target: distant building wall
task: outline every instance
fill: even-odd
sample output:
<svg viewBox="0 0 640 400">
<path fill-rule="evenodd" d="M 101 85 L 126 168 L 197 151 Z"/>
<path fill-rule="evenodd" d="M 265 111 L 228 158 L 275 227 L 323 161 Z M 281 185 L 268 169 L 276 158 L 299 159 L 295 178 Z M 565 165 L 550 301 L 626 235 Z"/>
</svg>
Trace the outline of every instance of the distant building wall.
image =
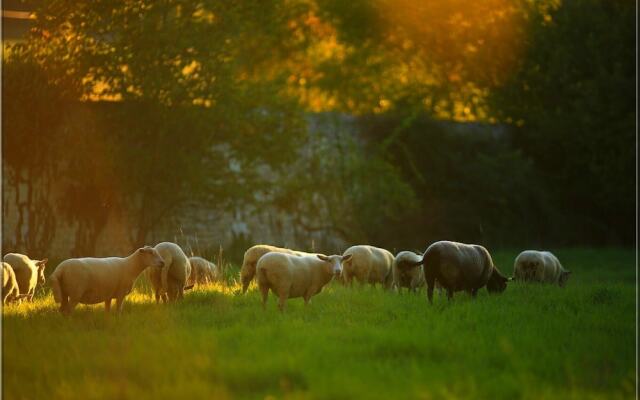
<svg viewBox="0 0 640 400">
<path fill-rule="evenodd" d="M 152 231 L 147 238 L 147 244 L 154 244 L 163 241 L 175 241 L 182 245 L 188 253 L 206 252 L 212 255 L 220 247 L 233 252 L 236 260 L 249 245 L 258 242 L 290 247 L 308 251 L 339 252 L 343 251 L 347 243 L 337 235 L 322 231 L 308 232 L 294 223 L 293 217 L 271 208 L 258 209 L 254 206 L 242 206 L 227 212 L 213 211 L 202 204 L 186 206 L 181 213 Z M 112 211 L 108 216 L 106 225 L 97 238 L 95 253 L 85 256 L 124 256 L 132 251 L 132 227 L 125 216 Z M 357 136 L 357 119 L 352 116 L 334 113 L 322 113 L 307 115 L 308 130 L 311 135 L 326 135 L 328 140 L 339 140 L 338 130 Z M 24 252 L 24 249 L 15 248 L 16 225 L 18 221 L 18 206 L 15 202 L 15 188 L 11 186 L 3 175 L 2 188 L 2 232 L 3 254 L 10 251 Z M 55 234 L 49 246 L 48 254 L 33 254 L 34 257 L 48 257 L 55 260 L 70 257 L 75 244 L 76 225 L 58 217 L 56 223 Z M 71 129 L 92 129 L 86 123 L 95 119 L 95 111 L 86 103 L 78 103 L 74 110 L 68 114 L 70 119 L 62 125 Z M 478 124 L 461 124 L 455 126 L 457 132 L 470 132 L 474 134 L 489 134 L 498 138 L 495 127 L 482 126 Z M 52 193 L 53 199 L 58 197 L 56 193 Z"/>
</svg>

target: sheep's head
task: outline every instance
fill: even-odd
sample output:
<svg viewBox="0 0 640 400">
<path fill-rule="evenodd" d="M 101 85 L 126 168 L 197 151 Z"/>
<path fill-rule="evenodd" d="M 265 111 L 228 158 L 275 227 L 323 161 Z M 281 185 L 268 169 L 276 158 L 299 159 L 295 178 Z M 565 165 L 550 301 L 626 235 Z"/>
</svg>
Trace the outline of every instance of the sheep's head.
<svg viewBox="0 0 640 400">
<path fill-rule="evenodd" d="M 415 252 L 405 251 L 399 253 L 394 259 L 394 263 L 396 267 L 400 273 L 410 273 L 413 269 L 422 265 L 423 261 L 422 255 Z"/>
<path fill-rule="evenodd" d="M 566 284 L 571 274 L 571 271 L 563 271 L 560 276 L 559 279 L 559 285 L 560 287 L 564 287 Z"/>
<path fill-rule="evenodd" d="M 34 262 L 36 266 L 38 271 L 37 274 L 38 280 L 38 284 L 43 285 L 45 284 L 45 279 L 44 270 L 45 270 L 48 259 L 45 259 L 41 260 L 35 260 Z"/>
<path fill-rule="evenodd" d="M 342 272 L 342 263 L 349 260 L 353 256 L 349 254 L 345 256 L 339 255 L 335 255 L 327 256 L 320 254 L 316 255 L 320 260 L 324 261 L 324 267 L 327 274 L 335 276 L 339 276 Z"/>
<path fill-rule="evenodd" d="M 507 282 L 511 281 L 513 278 L 508 278 L 501 274 L 501 273 L 495 266 L 492 272 L 486 285 L 487 289 L 490 293 L 503 293 L 507 286 Z"/>
<path fill-rule="evenodd" d="M 164 268 L 164 260 L 156 249 L 150 246 L 145 246 L 138 249 L 137 252 L 142 261 L 142 265 L 149 267 L 160 268 Z"/>
<path fill-rule="evenodd" d="M 240 276 L 242 285 L 242 293 L 246 293 L 246 292 L 253 277 L 250 272 L 249 268 L 245 268 L 244 265 L 240 272 Z M 256 267 L 254 264 L 253 266 L 253 270 L 254 272 Z"/>
</svg>

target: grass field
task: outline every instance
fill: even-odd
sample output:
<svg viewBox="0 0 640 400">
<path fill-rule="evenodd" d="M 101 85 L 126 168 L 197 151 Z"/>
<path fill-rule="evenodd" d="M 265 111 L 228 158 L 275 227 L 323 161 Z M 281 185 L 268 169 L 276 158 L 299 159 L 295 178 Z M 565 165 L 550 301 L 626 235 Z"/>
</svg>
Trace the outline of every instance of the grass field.
<svg viewBox="0 0 640 400">
<path fill-rule="evenodd" d="M 399 295 L 372 288 L 347 289 L 332 283 L 305 308 L 301 299 L 289 300 L 287 313 L 279 314 L 272 295 L 267 312 L 262 311 L 255 287 L 247 296 L 237 294 L 238 288 L 217 286 L 190 292 L 182 303 L 163 306 L 152 304 L 150 295 L 135 293 L 128 297 L 123 316 L 106 315 L 102 306 L 80 306 L 69 319 L 58 314 L 50 294 L 32 303 L 6 307 L 3 311 L 2 378 L 4 399 L 50 399 L 277 398 L 299 399 L 404 398 L 430 399 L 484 398 L 488 399 L 591 398 L 634 398 L 636 382 L 635 365 L 636 270 L 634 250 L 598 250 L 580 249 L 555 252 L 573 275 L 566 288 L 513 283 L 502 296 L 489 296 L 484 289 L 475 300 L 460 292 L 450 304 L 442 294 L 429 306 L 423 293 Z M 510 274 L 516 252 L 497 252 L 493 257 L 504 273 Z"/>
</svg>

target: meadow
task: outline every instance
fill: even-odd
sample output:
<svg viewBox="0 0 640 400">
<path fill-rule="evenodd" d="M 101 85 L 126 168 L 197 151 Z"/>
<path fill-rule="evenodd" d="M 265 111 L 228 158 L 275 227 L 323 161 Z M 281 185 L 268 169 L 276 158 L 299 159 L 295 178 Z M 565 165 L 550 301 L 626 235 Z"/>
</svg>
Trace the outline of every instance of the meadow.
<svg viewBox="0 0 640 400">
<path fill-rule="evenodd" d="M 443 294 L 437 295 L 433 305 L 427 305 L 424 292 L 399 294 L 369 287 L 349 289 L 333 282 L 305 308 L 302 299 L 289 300 L 286 313 L 279 313 L 272 294 L 266 312 L 262 310 L 255 285 L 247 295 L 240 295 L 238 285 L 214 285 L 193 290 L 180 304 L 155 305 L 143 284 L 127 298 L 122 316 L 105 314 L 103 306 L 79 306 L 70 318 L 60 316 L 49 293 L 41 294 L 34 303 L 5 306 L 2 315 L 2 382 L 4 399 L 61 399 L 264 398 L 309 399 L 396 398 L 587 399 L 634 398 L 636 386 L 636 253 L 629 249 L 567 249 L 555 252 L 573 274 L 566 288 L 529 284 L 512 283 L 502 295 L 490 295 L 483 289 L 475 300 L 459 292 L 450 303 Z M 494 252 L 494 260 L 503 272 L 510 275 L 516 251 Z"/>
</svg>

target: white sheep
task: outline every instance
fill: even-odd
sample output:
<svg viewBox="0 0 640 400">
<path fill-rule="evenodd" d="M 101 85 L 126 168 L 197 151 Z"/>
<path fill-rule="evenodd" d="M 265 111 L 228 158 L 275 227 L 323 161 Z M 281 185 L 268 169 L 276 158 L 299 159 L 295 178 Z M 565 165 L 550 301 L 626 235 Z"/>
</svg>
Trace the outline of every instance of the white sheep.
<svg viewBox="0 0 640 400">
<path fill-rule="evenodd" d="M 392 269 L 394 258 L 393 254 L 384 249 L 366 245 L 358 245 L 348 248 L 343 254 L 343 256 L 351 255 L 350 261 L 346 261 L 343 265 L 344 282 L 349 285 L 353 285 L 353 278 L 357 279 L 360 284 L 370 283 L 375 286 L 378 282 L 386 288 L 390 288 L 393 280 Z"/>
<path fill-rule="evenodd" d="M 194 256 L 189 258 L 189 260 L 191 267 L 191 273 L 188 281 L 189 285 L 194 285 L 196 284 L 201 285 L 211 283 L 220 280 L 219 271 L 215 264 L 201 257 Z"/>
<path fill-rule="evenodd" d="M 242 284 L 242 292 L 245 294 L 251 281 L 255 277 L 257 263 L 262 256 L 270 252 L 276 252 L 300 256 L 303 255 L 311 255 L 309 253 L 282 248 L 274 246 L 261 244 L 253 246 L 247 250 L 244 255 L 243 262 L 241 267 L 240 276 Z"/>
<path fill-rule="evenodd" d="M 8 263 L 2 261 L 3 271 L 3 276 L 2 295 L 3 305 L 14 301 L 18 301 L 21 297 L 15 274 L 12 268 Z"/>
<path fill-rule="evenodd" d="M 31 302 L 37 285 L 44 285 L 45 281 L 44 271 L 46 267 L 47 259 L 39 260 L 31 260 L 28 256 L 17 253 L 9 253 L 4 256 L 3 261 L 9 263 L 15 274 L 16 280 L 21 294 L 26 296 Z"/>
<path fill-rule="evenodd" d="M 550 252 L 546 251 L 527 250 L 520 253 L 516 258 L 514 264 L 514 279 L 521 281 L 529 281 L 556 284 L 563 288 L 569 278 L 571 272 L 564 269 L 557 257 Z"/>
<path fill-rule="evenodd" d="M 124 298 L 131 292 L 135 279 L 148 267 L 159 270 L 163 267 L 164 261 L 158 252 L 149 245 L 138 249 L 127 257 L 91 258 L 75 258 L 66 260 L 58 265 L 50 277 L 50 283 L 55 301 L 60 304 L 60 311 L 65 315 L 69 315 L 78 303 L 85 304 L 96 304 L 104 302 L 106 311 L 110 310 L 112 298 L 116 300 L 117 311 L 122 312 Z"/>
<path fill-rule="evenodd" d="M 169 242 L 161 242 L 154 247 L 164 260 L 164 267 L 160 270 L 152 269 L 148 270 L 147 275 L 154 289 L 155 297 L 157 304 L 161 298 L 164 302 L 182 299 L 184 294 L 184 290 L 190 289 L 193 285 L 187 285 L 187 281 L 191 273 L 191 266 L 189 260 L 184 252 L 177 244 Z"/>
<path fill-rule="evenodd" d="M 340 275 L 342 268 L 341 263 L 350 259 L 350 255 L 344 256 L 338 255 L 326 256 L 321 254 L 304 256 L 298 256 L 284 253 L 270 252 L 259 259 L 257 266 L 257 280 L 262 299 L 263 308 L 265 309 L 269 290 L 279 297 L 278 308 L 283 312 L 288 298 L 303 297 L 306 305 L 311 297 L 319 293 L 326 284 L 330 282 L 333 277 Z"/>
<path fill-rule="evenodd" d="M 402 251 L 397 254 L 393 262 L 392 268 L 393 286 L 400 291 L 403 287 L 415 292 L 420 287 L 425 285 L 424 273 L 422 268 L 415 268 L 416 263 L 422 260 L 422 255 L 409 251 Z"/>
</svg>

